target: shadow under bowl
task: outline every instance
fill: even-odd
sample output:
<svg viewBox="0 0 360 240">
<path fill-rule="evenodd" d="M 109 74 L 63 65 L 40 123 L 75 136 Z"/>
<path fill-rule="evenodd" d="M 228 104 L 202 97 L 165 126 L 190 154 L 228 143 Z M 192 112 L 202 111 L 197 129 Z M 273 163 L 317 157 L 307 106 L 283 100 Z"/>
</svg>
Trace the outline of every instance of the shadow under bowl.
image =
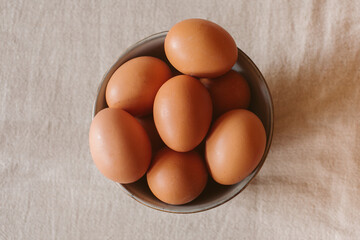
<svg viewBox="0 0 360 240">
<path fill-rule="evenodd" d="M 151 192 L 147 184 L 146 177 L 142 177 L 139 181 L 129 184 L 116 184 L 134 199 L 143 204 L 154 209 L 174 213 L 193 213 L 208 210 L 218 206 L 228 201 L 240 193 L 250 182 L 260 170 L 267 156 L 271 144 L 273 132 L 273 104 L 270 92 L 265 80 L 256 66 L 245 53 L 238 49 L 238 59 L 236 63 L 233 67 L 234 70 L 242 74 L 249 84 L 251 91 L 251 102 L 249 110 L 255 113 L 261 120 L 266 130 L 267 140 L 266 149 L 260 162 L 253 172 L 239 183 L 230 186 L 226 186 L 218 184 L 209 177 L 209 180 L 206 187 L 200 196 L 193 201 L 184 205 L 169 205 L 157 199 Z M 171 66 L 165 55 L 164 48 L 164 42 L 167 32 L 161 32 L 150 36 L 136 43 L 130 47 L 124 52 L 110 69 L 105 74 L 98 88 L 96 99 L 94 103 L 92 117 L 93 117 L 101 110 L 107 107 L 105 96 L 106 87 L 109 80 L 115 71 L 125 62 L 133 58 L 141 56 L 151 56 L 159 58 L 165 61 Z"/>
</svg>

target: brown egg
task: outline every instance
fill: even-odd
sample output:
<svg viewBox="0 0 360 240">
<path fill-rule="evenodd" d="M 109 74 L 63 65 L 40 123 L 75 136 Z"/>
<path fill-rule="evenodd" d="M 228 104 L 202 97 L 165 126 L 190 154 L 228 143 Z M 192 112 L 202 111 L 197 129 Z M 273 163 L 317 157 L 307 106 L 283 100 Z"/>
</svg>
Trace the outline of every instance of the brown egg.
<svg viewBox="0 0 360 240">
<path fill-rule="evenodd" d="M 248 83 L 238 72 L 231 70 L 227 73 L 219 77 L 214 79 L 205 78 L 199 79 L 204 85 L 209 90 L 213 104 L 213 113 L 214 119 L 221 115 L 228 111 L 239 108 L 248 108 L 250 101 L 250 89 Z"/>
<path fill-rule="evenodd" d="M 160 136 L 166 145 L 172 149 L 179 152 L 186 152 L 193 149 L 203 140 L 206 135 L 210 125 L 212 116 L 212 104 L 210 96 L 205 87 L 195 78 L 185 75 L 180 75 L 172 78 L 162 85 L 157 94 L 154 103 L 154 118 L 155 124 Z"/>
<path fill-rule="evenodd" d="M 147 173 L 147 179 L 149 187 L 155 196 L 162 201 L 169 204 L 178 205 L 187 203 L 199 196 L 206 186 L 208 175 L 204 161 L 197 152 L 193 151 L 182 153 L 174 151 L 168 148 L 164 148 L 157 153 Z"/>
<path fill-rule="evenodd" d="M 94 162 L 97 167 L 103 175 L 112 180 L 121 183 L 129 183 L 134 182 L 141 178 L 146 172 L 150 164 L 151 158 L 151 147 L 149 139 L 146 132 L 142 126 L 137 122 L 135 118 L 125 111 L 121 109 L 115 109 L 107 108 L 100 111 L 94 118 L 91 124 L 89 136 L 90 151 Z"/>
<path fill-rule="evenodd" d="M 154 154 L 163 147 L 164 147 L 165 144 L 164 143 L 160 137 L 155 126 L 155 125 L 152 114 L 148 116 L 140 118 L 136 118 L 139 123 L 140 123 L 147 133 L 151 143 L 152 149 L 152 153 Z"/>
<path fill-rule="evenodd" d="M 226 185 L 230 185 L 238 183 L 250 174 L 260 162 L 264 152 L 266 144 L 266 135 L 264 127 L 260 119 L 253 113 L 244 109 L 237 109 L 228 112 L 218 118 L 212 127 L 206 141 L 205 158 L 211 175 L 216 182 Z"/>
<path fill-rule="evenodd" d="M 237 60 L 238 52 L 236 44 L 234 40 L 230 34 L 220 26 L 212 22 L 202 19 L 187 19 L 175 24 L 168 33 L 165 39 L 164 46 L 166 55 L 171 64 L 182 73 L 198 77 L 204 77 L 213 78 L 224 74 L 231 69 Z"/>
<path fill-rule="evenodd" d="M 120 108 L 125 110 L 135 116 L 142 116 L 151 114 L 156 93 L 163 83 L 167 81 L 173 75 L 168 65 L 160 59 L 148 56 L 142 56 L 129 60 L 118 68 L 111 77 L 106 88 L 106 99 L 107 103 L 110 108 Z"/>
</svg>

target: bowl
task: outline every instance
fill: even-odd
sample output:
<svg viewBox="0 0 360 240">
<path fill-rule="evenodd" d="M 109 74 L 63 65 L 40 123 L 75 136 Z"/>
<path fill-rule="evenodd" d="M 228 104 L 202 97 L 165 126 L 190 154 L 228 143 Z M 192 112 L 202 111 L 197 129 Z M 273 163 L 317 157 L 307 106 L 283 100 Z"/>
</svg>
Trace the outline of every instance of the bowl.
<svg viewBox="0 0 360 240">
<path fill-rule="evenodd" d="M 160 201 L 152 194 L 147 184 L 145 176 L 135 183 L 125 184 L 115 183 L 124 191 L 135 200 L 151 208 L 172 213 L 192 213 L 199 212 L 211 209 L 221 205 L 233 198 L 245 189 L 260 170 L 267 156 L 271 144 L 273 132 L 273 105 L 271 95 L 268 87 L 264 78 L 259 70 L 249 57 L 238 48 L 238 58 L 236 63 L 233 67 L 233 70 L 240 72 L 248 82 L 251 89 L 251 102 L 249 109 L 257 115 L 261 120 L 266 130 L 267 142 L 265 151 L 261 160 L 253 172 L 240 182 L 234 185 L 226 186 L 218 184 L 209 177 L 208 183 L 201 195 L 191 202 L 184 205 L 170 205 Z M 136 43 L 127 49 L 118 59 L 106 73 L 102 79 L 98 88 L 97 95 L 94 103 L 92 117 L 93 117 L 101 110 L 107 107 L 105 96 L 105 92 L 108 81 L 119 66 L 131 59 L 140 56 L 153 56 L 161 59 L 168 63 L 164 51 L 164 42 L 167 32 L 161 32 L 150 36 Z"/>
</svg>

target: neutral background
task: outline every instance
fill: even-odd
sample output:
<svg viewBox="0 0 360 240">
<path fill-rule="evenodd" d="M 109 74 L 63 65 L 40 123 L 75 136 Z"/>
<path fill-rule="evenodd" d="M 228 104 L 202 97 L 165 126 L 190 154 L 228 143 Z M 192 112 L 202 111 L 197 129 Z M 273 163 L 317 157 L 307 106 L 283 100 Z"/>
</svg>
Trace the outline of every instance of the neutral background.
<svg viewBox="0 0 360 240">
<path fill-rule="evenodd" d="M 0 0 L 0 239 L 310 239 L 360 239 L 360 233 L 360 24 L 360 1 L 217 1 L 213 0 L 161 1 L 12 1 Z M 252 58 L 262 72 L 270 87 L 275 107 L 275 131 L 271 150 L 261 172 L 245 191 L 226 204 L 206 212 L 188 215 L 169 214 L 150 209 L 134 201 L 120 190 L 116 184 L 104 178 L 94 166 L 89 152 L 88 137 L 92 106 L 101 77 L 127 47 L 148 35 L 168 29 L 177 22 L 190 17 L 200 17 L 214 21 L 229 31 L 239 47 Z"/>
</svg>

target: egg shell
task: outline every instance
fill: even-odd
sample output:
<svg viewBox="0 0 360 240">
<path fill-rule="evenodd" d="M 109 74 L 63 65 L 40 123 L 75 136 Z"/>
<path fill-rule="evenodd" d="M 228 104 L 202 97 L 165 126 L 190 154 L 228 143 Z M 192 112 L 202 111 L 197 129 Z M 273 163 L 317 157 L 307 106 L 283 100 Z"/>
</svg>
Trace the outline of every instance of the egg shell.
<svg viewBox="0 0 360 240">
<path fill-rule="evenodd" d="M 138 117 L 136 118 L 139 123 L 140 123 L 147 133 L 151 143 L 152 149 L 152 153 L 154 154 L 159 150 L 165 146 L 164 142 L 163 142 L 158 133 L 152 115 L 148 115 L 150 116 L 142 117 Z"/>
<path fill-rule="evenodd" d="M 203 140 L 206 135 L 210 125 L 212 117 L 212 104 L 210 96 L 206 88 L 202 85 L 198 79 L 185 75 L 180 75 L 172 78 L 162 85 L 157 94 L 154 103 L 154 111 L 153 115 L 155 124 L 160 136 L 166 145 L 175 151 L 184 152 L 192 150 Z"/>
<path fill-rule="evenodd" d="M 185 204 L 193 200 L 201 194 L 205 187 L 208 179 L 208 175 L 204 161 L 197 152 L 193 151 L 182 153 L 174 151 L 168 148 L 164 148 L 157 153 L 153 160 L 150 168 L 147 173 L 147 180 L 150 189 L 155 196 L 162 201 L 169 204 L 176 205 Z"/>
<path fill-rule="evenodd" d="M 260 119 L 253 113 L 244 109 L 237 109 L 228 112 L 218 118 L 213 125 L 206 140 L 205 153 L 206 162 L 211 176 L 217 183 L 225 185 L 230 185 L 238 183 L 250 174 L 254 170 L 261 160 L 265 150 L 266 142 L 266 135 L 264 127 Z"/>
<path fill-rule="evenodd" d="M 247 82 L 243 76 L 234 70 L 230 70 L 230 71 L 223 75 L 217 78 L 212 79 L 206 78 L 201 78 L 200 80 L 209 91 L 213 104 L 213 114 L 214 118 L 216 118 L 224 113 L 234 109 L 243 108 L 248 108 L 250 103 L 250 88 Z"/>
<path fill-rule="evenodd" d="M 231 35 L 224 29 L 220 26 L 210 21 L 202 19 L 187 19 L 175 24 L 169 31 L 165 39 L 164 46 L 166 55 L 170 63 L 178 70 L 184 74 L 200 77 L 205 77 L 214 78 L 224 74 L 230 70 L 237 60 L 238 52 L 236 44 Z"/>
<path fill-rule="evenodd" d="M 106 90 L 106 102 L 110 108 L 120 108 L 125 110 L 135 116 L 144 116 L 152 113 L 153 104 L 156 93 L 163 83 L 172 77 L 172 73 L 168 65 L 163 61 L 157 58 L 148 56 L 143 56 L 141 57 L 133 58 L 122 65 L 116 70 L 109 80 Z"/>
<path fill-rule="evenodd" d="M 142 177 L 146 172 L 150 164 L 151 158 L 151 145 L 147 133 L 137 120 L 127 112 L 121 109 L 106 108 L 100 111 L 94 118 L 90 126 L 89 139 L 90 150 L 94 163 L 102 174 L 113 181 L 121 183 L 131 183 L 136 181 Z"/>
</svg>

